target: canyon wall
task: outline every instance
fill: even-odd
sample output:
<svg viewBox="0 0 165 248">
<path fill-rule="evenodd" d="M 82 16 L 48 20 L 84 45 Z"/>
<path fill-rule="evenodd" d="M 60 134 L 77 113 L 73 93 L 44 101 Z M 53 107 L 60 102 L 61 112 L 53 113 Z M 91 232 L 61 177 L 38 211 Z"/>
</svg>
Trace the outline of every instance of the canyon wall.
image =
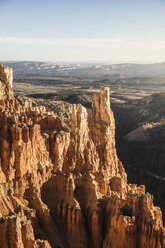
<svg viewBox="0 0 165 248">
<path fill-rule="evenodd" d="M 51 112 L 47 112 L 44 107 L 33 107 L 28 103 L 22 107 L 13 96 L 12 87 L 12 69 L 0 65 L 0 196 L 0 243 L 2 248 L 31 248 L 114 248 L 158 248 L 165 247 L 165 235 L 160 208 L 153 205 L 153 196 L 145 192 L 145 187 L 127 184 L 127 176 L 122 164 L 116 155 L 115 140 L 115 124 L 113 114 L 110 108 L 109 95 L 109 88 L 105 87 L 93 96 L 92 109 L 88 110 L 80 105 L 72 105 L 70 109 L 71 119 L 70 128 L 66 127 L 62 119 L 58 118 Z"/>
</svg>

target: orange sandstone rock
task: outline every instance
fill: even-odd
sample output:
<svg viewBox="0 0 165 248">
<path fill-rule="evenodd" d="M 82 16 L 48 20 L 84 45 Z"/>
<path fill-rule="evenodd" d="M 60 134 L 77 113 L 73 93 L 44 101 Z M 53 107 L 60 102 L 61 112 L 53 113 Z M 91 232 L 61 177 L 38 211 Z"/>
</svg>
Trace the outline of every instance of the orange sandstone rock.
<svg viewBox="0 0 165 248">
<path fill-rule="evenodd" d="M 144 191 L 146 187 L 127 184 L 127 176 L 123 167 L 116 154 L 115 141 L 115 124 L 113 114 L 110 108 L 109 95 L 109 89 L 105 87 L 98 93 L 94 95 L 91 111 L 80 105 L 72 105 L 71 116 L 71 129 L 65 127 L 63 120 L 55 117 L 53 113 L 48 113 L 44 107 L 33 107 L 29 104 L 22 106 L 15 100 L 12 90 L 12 69 L 1 65 L 0 70 L 0 247 L 5 248 L 13 247 L 18 248 L 109 248 L 158 248 L 165 247 L 165 234 L 162 221 L 161 210 L 153 205 L 153 197 Z"/>
</svg>

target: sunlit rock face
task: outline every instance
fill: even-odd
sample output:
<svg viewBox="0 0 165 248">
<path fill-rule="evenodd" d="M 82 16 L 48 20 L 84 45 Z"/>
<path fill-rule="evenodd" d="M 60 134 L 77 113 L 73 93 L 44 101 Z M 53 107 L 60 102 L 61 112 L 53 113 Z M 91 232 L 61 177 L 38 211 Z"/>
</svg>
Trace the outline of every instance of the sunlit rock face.
<svg viewBox="0 0 165 248">
<path fill-rule="evenodd" d="M 47 112 L 43 106 L 34 108 L 29 104 L 22 106 L 15 100 L 12 90 L 12 70 L 7 67 L 0 66 L 0 184 L 0 247 L 5 248 L 13 247 L 18 248 L 98 248 L 144 248 L 156 248 L 165 247 L 164 232 L 160 208 L 153 206 L 153 197 L 144 191 L 146 187 L 127 184 L 127 176 L 122 164 L 116 155 L 115 140 L 115 124 L 113 114 L 110 108 L 109 95 L 109 88 L 104 87 L 100 92 L 94 95 L 91 111 L 80 105 L 71 105 L 71 125 L 70 129 L 65 126 L 63 120 L 56 117 L 52 112 Z"/>
<path fill-rule="evenodd" d="M 6 66 L 0 65 L 0 100 L 3 100 L 8 99 L 8 100 L 13 98 L 12 84 L 13 78 L 13 73 L 12 69 Z"/>
</svg>

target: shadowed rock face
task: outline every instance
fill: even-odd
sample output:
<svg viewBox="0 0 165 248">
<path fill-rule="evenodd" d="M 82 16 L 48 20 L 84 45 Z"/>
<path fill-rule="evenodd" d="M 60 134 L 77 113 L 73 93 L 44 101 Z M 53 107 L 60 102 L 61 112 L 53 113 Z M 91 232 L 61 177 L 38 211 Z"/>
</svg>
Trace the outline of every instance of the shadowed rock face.
<svg viewBox="0 0 165 248">
<path fill-rule="evenodd" d="M 34 108 L 28 104 L 23 107 L 13 98 L 11 79 L 11 69 L 1 66 L 0 86 L 4 93 L 0 95 L 0 195 L 0 243 L 2 248 L 14 247 L 31 248 L 103 248 L 130 248 L 139 247 L 156 248 L 165 247 L 164 233 L 160 208 L 154 207 L 152 195 L 145 193 L 145 187 L 127 184 L 127 177 L 124 169 L 116 154 L 115 141 L 115 126 L 113 114 L 110 108 L 109 99 L 109 89 L 105 87 L 99 93 L 94 95 L 92 109 L 88 110 L 80 105 L 72 105 L 70 110 L 71 118 L 71 129 L 66 128 L 62 120 L 55 117 L 53 113 L 46 111 L 44 107 Z"/>
</svg>

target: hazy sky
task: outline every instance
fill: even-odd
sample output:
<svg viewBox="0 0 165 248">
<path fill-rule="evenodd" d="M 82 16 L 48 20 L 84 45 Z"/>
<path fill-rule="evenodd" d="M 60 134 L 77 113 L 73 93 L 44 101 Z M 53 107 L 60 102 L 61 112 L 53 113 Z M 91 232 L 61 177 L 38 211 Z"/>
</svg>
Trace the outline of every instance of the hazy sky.
<svg viewBox="0 0 165 248">
<path fill-rule="evenodd" d="M 116 61 L 135 61 L 143 62 L 165 61 L 165 0 L 57 0 L 0 0 L 0 56 L 0 60 L 36 60 L 59 61 Z"/>
</svg>

